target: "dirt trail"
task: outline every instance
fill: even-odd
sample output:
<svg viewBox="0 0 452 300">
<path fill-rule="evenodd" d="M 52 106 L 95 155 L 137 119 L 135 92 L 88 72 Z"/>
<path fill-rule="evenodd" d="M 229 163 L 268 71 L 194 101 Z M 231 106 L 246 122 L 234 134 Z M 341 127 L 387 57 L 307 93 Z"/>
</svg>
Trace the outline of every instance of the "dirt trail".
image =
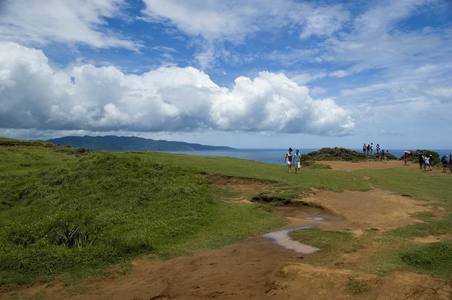
<svg viewBox="0 0 452 300">
<path fill-rule="evenodd" d="M 135 260 L 132 269 L 127 275 L 115 278 L 106 278 L 81 282 L 70 288 L 58 285 L 48 288 L 36 286 L 25 291 L 22 295 L 31 295 L 39 293 L 49 299 L 128 299 L 132 300 L 151 299 L 304 299 L 451 299 L 452 287 L 439 280 L 429 276 L 410 273 L 396 273 L 386 277 L 357 273 L 349 270 L 311 266 L 302 262 L 302 258 L 294 252 L 286 250 L 265 239 L 253 238 L 218 250 L 208 251 L 189 257 L 181 257 L 165 261 L 161 261 L 143 258 Z M 347 288 L 351 278 L 366 283 L 370 290 L 364 294 L 354 295 Z"/>
</svg>

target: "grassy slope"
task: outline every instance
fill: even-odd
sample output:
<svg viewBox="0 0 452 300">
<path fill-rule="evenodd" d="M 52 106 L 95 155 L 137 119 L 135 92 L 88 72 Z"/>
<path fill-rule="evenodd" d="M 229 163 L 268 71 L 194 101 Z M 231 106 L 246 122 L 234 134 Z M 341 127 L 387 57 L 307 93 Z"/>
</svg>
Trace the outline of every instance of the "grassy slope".
<svg viewBox="0 0 452 300">
<path fill-rule="evenodd" d="M 172 256 L 190 252 L 198 248 L 215 247 L 252 235 L 257 234 L 283 224 L 283 220 L 255 207 L 231 205 L 218 200 L 215 190 L 204 176 L 187 169 L 166 165 L 151 157 L 145 159 L 135 155 L 121 154 L 94 153 L 80 157 L 54 149 L 30 146 L 24 147 L 3 147 L 0 151 L 0 283 L 19 283 L 41 278 L 50 278 L 61 272 L 85 273 L 97 268 L 143 253 L 153 253 L 160 256 Z"/>
<path fill-rule="evenodd" d="M 287 169 L 278 165 L 273 165 L 247 160 L 240 160 L 232 158 L 218 157 L 204 157 L 174 154 L 172 155 L 161 153 L 152 153 L 148 154 L 135 154 L 143 157 L 148 160 L 157 160 L 167 165 L 177 166 L 186 168 L 196 172 L 203 172 L 211 174 L 218 174 L 230 176 L 246 177 L 266 180 L 270 180 L 287 185 L 295 193 L 306 191 L 313 187 L 321 189 L 330 189 L 335 191 L 352 190 L 359 190 L 363 191 L 368 190 L 369 186 L 361 177 L 350 173 L 325 169 L 306 169 L 300 174 L 296 175 L 287 173 Z"/>
<path fill-rule="evenodd" d="M 26 146 L 0 146 L 0 284 L 26 282 L 41 278 L 51 278 L 63 272 L 82 275 L 143 253 L 167 257 L 222 245 L 281 226 L 282 220 L 255 206 L 242 206 L 221 201 L 224 193 L 211 185 L 206 174 L 246 177 L 273 181 L 274 188 L 271 192 L 290 197 L 314 187 L 335 190 L 367 190 L 370 183 L 381 188 L 428 200 L 441 205 L 450 211 L 452 203 L 449 197 L 452 181 L 450 177 L 438 177 L 403 169 L 347 172 L 318 169 L 305 169 L 300 175 L 288 174 L 285 167 L 229 158 L 203 157 L 157 153 L 95 153 L 79 156 L 69 149 L 51 148 L 33 144 Z M 420 254 L 436 261 L 437 253 L 449 249 L 441 246 L 433 249 L 418 247 L 405 241 L 419 232 L 409 233 L 410 228 L 401 228 L 402 233 L 393 232 L 383 236 L 378 235 L 379 242 L 392 245 L 375 268 L 390 270 L 409 264 L 420 270 L 429 271 L 428 261 L 416 259 Z M 450 227 L 434 226 L 435 222 L 447 222 L 448 218 L 428 220 L 421 229 L 428 232 L 450 232 Z M 326 232 L 322 244 L 343 235 Z M 360 249 L 361 243 L 354 240 L 352 248 L 344 247 L 344 252 Z M 322 233 L 310 236 L 314 243 L 315 236 L 323 237 Z M 363 176 L 370 176 L 370 181 L 363 180 Z"/>
</svg>

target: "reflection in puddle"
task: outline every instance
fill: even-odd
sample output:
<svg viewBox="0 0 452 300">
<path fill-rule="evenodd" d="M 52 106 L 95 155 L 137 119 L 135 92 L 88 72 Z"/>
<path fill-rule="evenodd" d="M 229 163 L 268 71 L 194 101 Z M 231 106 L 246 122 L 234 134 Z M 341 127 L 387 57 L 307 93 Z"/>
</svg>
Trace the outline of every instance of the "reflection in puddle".
<svg viewBox="0 0 452 300">
<path fill-rule="evenodd" d="M 289 235 L 289 233 L 295 231 L 299 230 L 315 228 L 315 226 L 311 225 L 304 225 L 298 227 L 287 229 L 271 232 L 264 235 L 263 237 L 272 240 L 277 244 L 287 249 L 292 250 L 298 253 L 306 254 L 310 254 L 318 251 L 321 249 L 305 244 L 301 243 L 292 239 Z"/>
</svg>

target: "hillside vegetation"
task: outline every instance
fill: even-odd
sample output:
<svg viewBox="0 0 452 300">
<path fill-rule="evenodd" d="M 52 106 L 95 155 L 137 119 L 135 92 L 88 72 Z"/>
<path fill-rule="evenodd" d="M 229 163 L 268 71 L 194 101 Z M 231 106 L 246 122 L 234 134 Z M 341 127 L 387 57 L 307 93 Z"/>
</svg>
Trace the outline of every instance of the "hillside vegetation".
<svg viewBox="0 0 452 300">
<path fill-rule="evenodd" d="M 452 181 L 450 176 L 433 176 L 417 170 L 400 168 L 381 170 L 365 170 L 349 172 L 304 167 L 300 175 L 288 174 L 286 167 L 238 159 L 219 157 L 205 157 L 160 153 L 123 153 L 89 152 L 85 150 L 53 145 L 45 142 L 25 142 L 9 139 L 0 139 L 0 286 L 50 279 L 63 273 L 84 276 L 100 272 L 109 266 L 128 261 L 137 255 L 150 255 L 163 258 L 192 253 L 198 250 L 218 247 L 283 226 L 286 220 L 271 213 L 271 208 L 263 204 L 241 205 L 226 201 L 229 196 L 227 191 L 212 184 L 211 177 L 238 177 L 265 183 L 265 190 L 250 194 L 250 199 L 255 196 L 289 200 L 309 192 L 312 188 L 339 191 L 350 190 L 367 191 L 370 185 L 420 199 L 431 201 L 431 205 L 441 205 L 448 212 L 452 209 L 450 194 Z M 427 247 L 407 247 L 391 251 L 391 257 L 397 257 L 397 269 L 412 265 L 416 270 L 433 273 L 429 264 L 442 265 L 440 276 L 450 276 L 450 264 L 441 262 L 450 258 L 441 251 L 450 249 L 450 242 L 441 242 Z M 450 234 L 451 214 L 445 213 L 443 218 L 423 218 L 426 222 L 397 229 L 387 237 L 396 240 L 409 239 L 415 236 Z M 314 236 L 322 237 L 321 231 Z M 331 242 L 329 238 L 322 242 Z"/>
</svg>

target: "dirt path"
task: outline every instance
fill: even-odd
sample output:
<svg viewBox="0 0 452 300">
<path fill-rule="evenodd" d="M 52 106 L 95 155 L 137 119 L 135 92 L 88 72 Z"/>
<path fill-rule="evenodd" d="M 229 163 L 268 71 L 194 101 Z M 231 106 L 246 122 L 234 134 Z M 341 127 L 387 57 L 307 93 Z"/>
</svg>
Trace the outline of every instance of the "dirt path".
<svg viewBox="0 0 452 300">
<path fill-rule="evenodd" d="M 265 239 L 253 238 L 218 250 L 208 251 L 189 257 L 181 257 L 165 261 L 161 261 L 143 258 L 135 260 L 132 269 L 127 275 L 114 278 L 105 278 L 81 282 L 71 287 L 56 285 L 52 287 L 36 286 L 25 291 L 20 295 L 44 295 L 46 299 L 128 299 L 132 300 L 151 299 L 304 299 L 451 299 L 452 288 L 443 282 L 429 276 L 410 273 L 394 273 L 387 277 L 358 273 L 344 269 L 318 267 L 303 263 L 303 259 L 294 252 L 286 250 Z M 364 282 L 370 289 L 364 294 L 354 295 L 348 289 L 351 277 L 358 282 Z"/>
</svg>

